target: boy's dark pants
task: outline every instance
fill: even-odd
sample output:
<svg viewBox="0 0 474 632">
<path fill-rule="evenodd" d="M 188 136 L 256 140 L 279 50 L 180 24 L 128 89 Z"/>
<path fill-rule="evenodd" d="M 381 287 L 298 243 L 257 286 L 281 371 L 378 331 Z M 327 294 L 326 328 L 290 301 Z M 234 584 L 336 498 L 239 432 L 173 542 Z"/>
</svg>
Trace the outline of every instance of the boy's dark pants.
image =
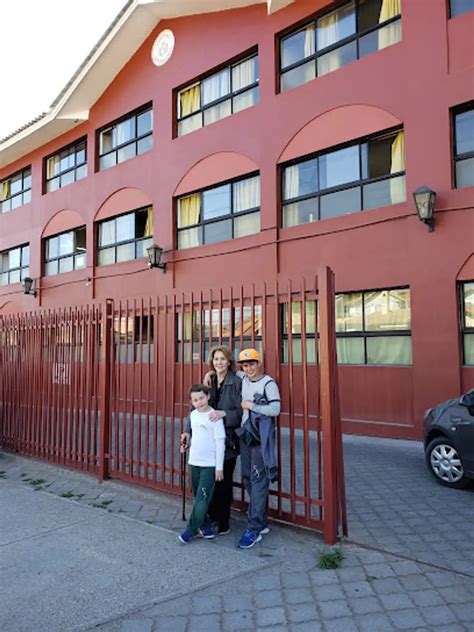
<svg viewBox="0 0 474 632">
<path fill-rule="evenodd" d="M 209 509 L 209 515 L 212 520 L 218 522 L 220 532 L 229 530 L 230 515 L 233 498 L 233 476 L 236 464 L 237 456 L 224 460 L 224 476 L 223 481 L 216 482 L 213 495 Z"/>
<path fill-rule="evenodd" d="M 193 509 L 188 524 L 188 528 L 194 536 L 197 534 L 199 529 L 205 529 L 210 527 L 210 523 L 208 517 L 208 509 L 213 494 L 215 483 L 215 467 L 203 467 L 191 465 L 191 471 L 192 491 L 194 500 Z"/>
<path fill-rule="evenodd" d="M 269 481 L 263 460 L 260 446 L 248 447 L 241 438 L 240 445 L 241 463 L 242 477 L 244 485 L 249 497 L 248 514 L 248 528 L 258 534 L 261 530 L 267 526 L 266 506 L 269 488 Z"/>
</svg>

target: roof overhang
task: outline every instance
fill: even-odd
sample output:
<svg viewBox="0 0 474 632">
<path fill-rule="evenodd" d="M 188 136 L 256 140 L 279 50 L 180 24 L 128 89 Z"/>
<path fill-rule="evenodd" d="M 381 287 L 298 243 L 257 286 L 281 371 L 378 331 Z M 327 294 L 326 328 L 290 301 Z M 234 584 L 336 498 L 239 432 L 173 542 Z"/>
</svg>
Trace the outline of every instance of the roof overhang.
<svg viewBox="0 0 474 632">
<path fill-rule="evenodd" d="M 266 4 L 268 13 L 272 13 L 294 2 L 294 0 L 129 0 L 113 22 L 50 107 L 49 111 L 22 128 L 0 141 L 0 168 L 4 167 L 73 128 L 88 119 L 90 110 L 117 75 L 153 30 L 160 20 L 245 7 L 257 4 Z"/>
</svg>

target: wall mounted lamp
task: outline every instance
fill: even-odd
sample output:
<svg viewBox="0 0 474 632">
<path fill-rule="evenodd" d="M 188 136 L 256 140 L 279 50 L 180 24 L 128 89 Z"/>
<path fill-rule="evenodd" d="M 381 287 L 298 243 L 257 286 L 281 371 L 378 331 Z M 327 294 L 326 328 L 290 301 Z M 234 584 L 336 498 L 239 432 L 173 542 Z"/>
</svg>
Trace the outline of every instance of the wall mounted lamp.
<svg viewBox="0 0 474 632">
<path fill-rule="evenodd" d="M 434 213 L 436 197 L 436 193 L 427 186 L 420 186 L 413 194 L 413 196 L 420 221 L 424 222 L 428 227 L 430 232 L 434 232 L 435 222 Z"/>
<path fill-rule="evenodd" d="M 34 287 L 34 281 L 33 279 L 29 277 L 25 277 L 23 280 L 23 291 L 25 295 L 30 295 L 36 297 L 37 293 L 35 288 Z"/>
<path fill-rule="evenodd" d="M 148 260 L 149 260 L 148 265 L 149 268 L 158 268 L 165 272 L 166 268 L 166 263 L 161 261 L 164 250 L 160 246 L 156 244 L 152 244 L 147 250 Z"/>
</svg>

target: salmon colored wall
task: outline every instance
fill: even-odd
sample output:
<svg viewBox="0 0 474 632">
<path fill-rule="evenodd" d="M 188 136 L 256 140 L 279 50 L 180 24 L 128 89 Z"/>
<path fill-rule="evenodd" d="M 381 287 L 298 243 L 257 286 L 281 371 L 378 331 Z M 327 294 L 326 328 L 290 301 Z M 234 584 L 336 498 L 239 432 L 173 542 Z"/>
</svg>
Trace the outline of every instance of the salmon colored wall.
<svg viewBox="0 0 474 632">
<path fill-rule="evenodd" d="M 8 214 L 0 215 L 0 251 L 30 242 L 31 277 L 39 279 L 41 268 L 40 235 L 56 213 L 67 208 L 85 219 L 88 242 L 88 269 L 42 279 L 39 298 L 22 296 L 20 285 L 0 288 L 0 305 L 10 300 L 26 309 L 115 297 L 119 298 L 184 289 L 257 282 L 314 274 L 320 265 L 328 265 L 335 271 L 337 292 L 409 285 L 412 292 L 413 367 L 341 367 L 342 409 L 346 430 L 393 436 L 419 437 L 424 409 L 473 385 L 473 370 L 461 369 L 456 276 L 473 252 L 474 216 L 473 188 L 452 189 L 450 108 L 473 99 L 472 13 L 447 21 L 445 0 L 430 0 L 429 12 L 425 2 L 402 1 L 403 41 L 283 94 L 276 93 L 275 34 L 327 5 L 327 0 L 301 0 L 268 17 L 265 5 L 161 22 L 92 108 L 89 120 L 1 171 L 0 179 L 27 165 L 33 166 L 32 202 Z M 385 119 L 389 126 L 401 121 L 405 129 L 407 202 L 288 229 L 279 229 L 279 160 L 332 145 L 355 134 L 377 131 Z M 261 175 L 261 231 L 260 235 L 184 251 L 174 251 L 174 195 L 209 185 L 221 179 L 244 173 L 247 160 L 249 172 L 257 166 Z M 173 138 L 173 90 L 258 45 L 260 66 L 260 104 L 181 138 Z M 153 202 L 155 241 L 167 250 L 168 271 L 148 270 L 143 260 L 94 269 L 93 263 L 94 220 L 141 205 L 140 199 Z M 95 173 L 96 129 L 148 102 L 153 102 L 154 119 L 153 150 L 105 171 Z M 84 135 L 88 141 L 88 178 L 42 196 L 42 158 Z M 436 230 L 431 234 L 417 218 L 411 194 L 422 183 L 437 191 Z M 158 69 L 150 62 L 150 50 L 157 33 L 170 27 L 176 36 L 175 52 L 168 63 Z M 126 198 L 133 189 L 137 197 Z"/>
</svg>

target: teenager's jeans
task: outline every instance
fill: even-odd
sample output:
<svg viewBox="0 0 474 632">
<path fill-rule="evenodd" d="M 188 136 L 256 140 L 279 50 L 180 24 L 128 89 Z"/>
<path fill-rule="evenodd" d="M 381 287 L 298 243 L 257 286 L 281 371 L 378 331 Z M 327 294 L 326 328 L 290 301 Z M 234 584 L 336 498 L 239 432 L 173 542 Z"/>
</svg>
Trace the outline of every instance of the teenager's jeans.
<svg viewBox="0 0 474 632">
<path fill-rule="evenodd" d="M 209 509 L 209 515 L 211 519 L 217 521 L 219 526 L 219 531 L 227 531 L 229 528 L 229 522 L 232 502 L 233 500 L 233 476 L 236 464 L 237 456 L 224 460 L 224 477 L 223 481 L 216 482 L 213 495 Z"/>
<path fill-rule="evenodd" d="M 264 464 L 260 446 L 248 447 L 241 439 L 240 446 L 242 477 L 245 488 L 249 496 L 248 517 L 248 528 L 258 534 L 267 524 L 266 506 L 269 488 L 269 481 Z"/>
<path fill-rule="evenodd" d="M 193 508 L 187 527 L 193 535 L 196 535 L 199 529 L 205 529 L 210 527 L 210 523 L 208 517 L 208 510 L 214 489 L 215 483 L 215 467 L 203 467 L 191 465 L 191 470 L 192 490 L 194 501 Z"/>
</svg>

